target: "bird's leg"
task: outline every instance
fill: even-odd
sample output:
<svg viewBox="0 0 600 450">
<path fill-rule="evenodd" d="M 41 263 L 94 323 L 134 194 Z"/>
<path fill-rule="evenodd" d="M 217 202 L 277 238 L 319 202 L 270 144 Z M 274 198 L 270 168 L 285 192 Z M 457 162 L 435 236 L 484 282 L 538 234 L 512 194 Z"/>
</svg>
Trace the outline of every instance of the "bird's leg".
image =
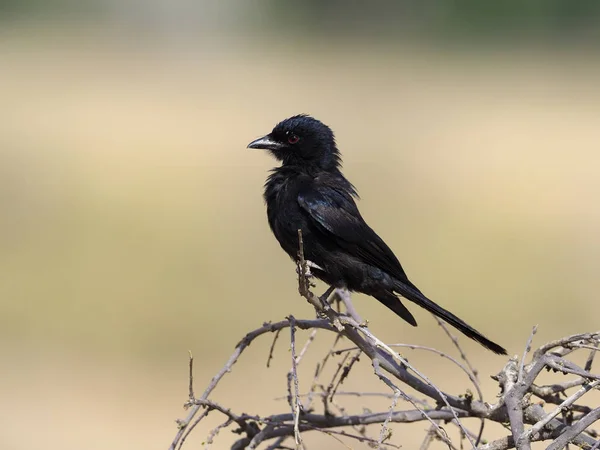
<svg viewBox="0 0 600 450">
<path fill-rule="evenodd" d="M 335 288 L 330 286 L 325 293 L 320 296 L 315 296 L 315 300 L 316 298 L 320 304 L 320 308 L 313 303 L 313 307 L 314 305 L 318 318 L 327 318 L 327 314 L 326 312 L 328 308 L 330 308 L 328 300 Z"/>
<path fill-rule="evenodd" d="M 335 293 L 337 298 L 345 304 L 347 314 L 351 317 L 358 323 L 366 326 L 366 322 L 364 322 L 354 307 L 351 299 L 351 295 L 347 288 L 337 288 Z"/>
<path fill-rule="evenodd" d="M 330 302 L 329 302 L 332 306 L 335 301 L 335 308 L 334 308 L 338 314 L 342 314 L 341 304 L 342 300 L 338 292 L 340 288 L 336 288 L 332 295 L 330 296 L 331 298 Z"/>
<path fill-rule="evenodd" d="M 334 290 L 337 289 L 333 286 L 330 286 L 325 292 L 324 294 L 323 294 L 319 297 L 322 303 L 325 305 L 329 306 L 329 301 L 328 303 L 329 298 Z"/>
<path fill-rule="evenodd" d="M 336 290 L 335 286 L 329 286 L 327 290 L 319 297 L 317 297 L 322 306 L 321 309 L 316 308 L 317 313 L 317 317 L 323 318 L 327 318 L 331 320 L 333 326 L 340 332 L 344 330 L 344 326 L 340 320 L 340 314 L 330 307 L 330 301 L 333 292 L 334 294 L 333 297 L 337 299 L 337 297 L 334 292 Z"/>
</svg>

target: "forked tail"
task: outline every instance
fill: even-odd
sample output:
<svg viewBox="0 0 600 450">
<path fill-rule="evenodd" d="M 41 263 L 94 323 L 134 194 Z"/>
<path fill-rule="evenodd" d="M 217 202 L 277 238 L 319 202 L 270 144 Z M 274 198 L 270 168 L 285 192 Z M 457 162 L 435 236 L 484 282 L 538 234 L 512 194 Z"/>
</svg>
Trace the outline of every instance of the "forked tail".
<svg viewBox="0 0 600 450">
<path fill-rule="evenodd" d="M 501 346 L 488 339 L 476 330 L 455 315 L 441 307 L 426 297 L 416 288 L 397 281 L 394 286 L 394 291 L 403 297 L 413 302 L 442 319 L 457 329 L 470 338 L 478 342 L 482 345 L 495 353 L 503 355 L 507 354 L 506 350 Z"/>
</svg>

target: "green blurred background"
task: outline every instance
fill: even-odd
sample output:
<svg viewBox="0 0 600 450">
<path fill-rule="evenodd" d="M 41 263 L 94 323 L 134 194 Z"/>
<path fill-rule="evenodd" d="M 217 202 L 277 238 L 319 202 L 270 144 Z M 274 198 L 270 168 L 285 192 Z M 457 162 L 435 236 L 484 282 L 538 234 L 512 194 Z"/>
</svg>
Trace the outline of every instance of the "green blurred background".
<svg viewBox="0 0 600 450">
<path fill-rule="evenodd" d="M 598 328 L 600 270 L 600 153 L 598 149 L 600 109 L 598 49 L 600 3 L 591 1 L 417 2 L 182 0 L 0 1 L 0 24 L 0 357 L 1 365 L 0 448 L 14 450 L 167 448 L 173 438 L 187 393 L 187 350 L 195 353 L 197 391 L 205 386 L 246 331 L 290 314 L 312 318 L 311 308 L 297 295 L 295 269 L 268 231 L 261 185 L 274 162 L 264 153 L 245 149 L 248 142 L 269 131 L 278 120 L 303 111 L 314 115 L 336 130 L 346 173 L 362 193 L 361 212 L 399 256 L 412 279 L 424 292 L 517 354 L 521 352 L 533 324 L 541 325 L 536 342 Z M 286 402 L 272 400 L 285 394 L 285 372 L 289 367 L 287 335 L 281 335 L 273 369 L 264 368 L 270 342 L 267 337 L 252 346 L 214 399 L 247 413 L 288 412 Z M 377 334 L 389 342 L 407 342 L 452 349 L 442 331 L 425 312 L 412 308 L 421 326 L 413 330 L 370 298 L 355 296 L 355 304 Z M 444 387 L 462 393 L 468 384 L 458 373 L 452 377 L 431 354 L 411 354 L 410 359 Z M 493 402 L 497 387 L 486 375 L 496 373 L 505 361 L 469 342 L 463 343 L 483 375 L 488 400 Z M 348 389 L 377 390 L 366 360 L 348 382 Z M 396 427 L 397 442 L 412 449 L 422 440 L 425 423 L 410 428 Z M 340 445 L 326 436 L 313 436 L 313 449 Z M 211 427 L 197 428 L 189 448 L 198 448 Z M 316 355 L 331 343 L 324 336 L 314 349 Z M 218 450 L 237 437 L 225 432 Z M 307 364 L 306 385 L 313 369 Z"/>
</svg>

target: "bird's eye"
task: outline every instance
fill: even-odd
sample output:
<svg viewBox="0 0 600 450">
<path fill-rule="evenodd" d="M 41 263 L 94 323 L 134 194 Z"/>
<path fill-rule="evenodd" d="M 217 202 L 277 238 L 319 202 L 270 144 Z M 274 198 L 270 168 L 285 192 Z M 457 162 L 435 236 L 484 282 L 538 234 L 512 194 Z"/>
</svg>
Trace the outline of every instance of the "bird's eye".
<svg viewBox="0 0 600 450">
<path fill-rule="evenodd" d="M 293 134 L 290 134 L 288 137 L 288 142 L 293 145 L 294 144 L 296 144 L 299 140 L 300 139 L 297 135 Z"/>
</svg>

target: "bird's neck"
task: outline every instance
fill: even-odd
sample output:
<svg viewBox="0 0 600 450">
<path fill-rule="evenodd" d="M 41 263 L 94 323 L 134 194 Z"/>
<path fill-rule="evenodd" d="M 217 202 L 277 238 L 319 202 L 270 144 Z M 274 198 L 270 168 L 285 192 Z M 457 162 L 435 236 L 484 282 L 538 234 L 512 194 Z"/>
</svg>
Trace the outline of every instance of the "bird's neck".
<svg viewBox="0 0 600 450">
<path fill-rule="evenodd" d="M 340 167 L 341 169 L 341 161 L 339 157 L 334 155 L 329 155 L 329 156 L 314 160 L 306 159 L 299 159 L 296 157 L 290 157 L 286 159 L 283 159 L 282 164 L 279 168 L 285 171 L 295 171 L 309 173 L 316 173 L 327 172 L 333 174 L 341 174 Z"/>
<path fill-rule="evenodd" d="M 353 186 L 346 178 L 341 171 L 339 167 L 334 167 L 328 170 L 323 169 L 322 167 L 303 164 L 282 164 L 281 166 L 273 168 L 264 186 L 280 186 L 291 180 L 301 177 L 333 179 L 336 179 L 353 192 L 354 196 L 355 190 Z"/>
</svg>

